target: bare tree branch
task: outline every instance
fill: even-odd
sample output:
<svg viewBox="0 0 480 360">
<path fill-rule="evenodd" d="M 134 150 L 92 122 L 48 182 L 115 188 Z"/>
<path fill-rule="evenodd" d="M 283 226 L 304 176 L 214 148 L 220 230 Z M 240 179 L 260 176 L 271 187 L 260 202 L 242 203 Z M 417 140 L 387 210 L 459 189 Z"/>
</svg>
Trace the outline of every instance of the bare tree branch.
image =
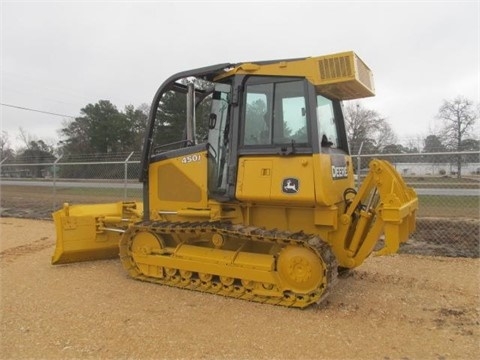
<svg viewBox="0 0 480 360">
<path fill-rule="evenodd" d="M 345 111 L 345 117 L 347 136 L 350 146 L 351 152 L 354 154 L 358 153 L 361 145 L 363 142 L 365 150 L 379 152 L 387 145 L 394 144 L 397 140 L 394 132 L 388 123 L 385 118 L 381 117 L 376 111 L 364 108 L 358 103 L 354 103 L 346 106 Z"/>
<path fill-rule="evenodd" d="M 448 148 L 455 151 L 462 151 L 462 144 L 471 133 L 479 116 L 478 113 L 478 108 L 476 110 L 472 101 L 462 96 L 459 96 L 450 101 L 444 100 L 438 112 L 437 118 L 443 120 L 444 126 L 442 130 L 442 136 L 447 147 Z M 457 176 L 461 178 L 461 157 L 457 156 Z"/>
</svg>

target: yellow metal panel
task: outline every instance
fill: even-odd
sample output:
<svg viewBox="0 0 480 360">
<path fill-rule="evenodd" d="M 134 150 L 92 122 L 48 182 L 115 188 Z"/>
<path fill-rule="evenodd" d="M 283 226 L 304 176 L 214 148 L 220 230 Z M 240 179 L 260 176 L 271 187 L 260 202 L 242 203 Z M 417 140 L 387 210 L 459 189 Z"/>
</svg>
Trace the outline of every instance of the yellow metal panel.
<svg viewBox="0 0 480 360">
<path fill-rule="evenodd" d="M 273 257 L 274 256 L 261 254 L 252 253 L 240 252 L 236 257 L 234 262 L 237 266 L 254 269 L 259 269 L 270 271 L 274 270 L 275 261 Z"/>
<path fill-rule="evenodd" d="M 313 174 L 313 161 L 311 156 L 298 156 L 293 157 L 278 157 L 274 158 L 274 170 L 272 173 L 272 177 L 271 200 L 277 202 L 287 202 L 291 204 L 313 205 L 315 201 L 315 194 Z M 298 186 L 284 184 L 290 179 L 298 179 Z M 289 192 L 287 189 L 293 189 Z"/>
<path fill-rule="evenodd" d="M 294 157 L 268 157 L 260 159 L 252 157 L 244 157 L 239 160 L 239 165 L 236 195 L 237 199 L 244 201 L 263 202 L 281 203 L 309 205 L 313 205 L 315 201 L 315 193 L 313 175 L 313 162 L 311 156 L 296 156 Z"/>
<path fill-rule="evenodd" d="M 192 260 L 198 260 L 210 263 L 222 263 L 227 265 L 231 265 L 235 264 L 236 266 L 254 268 L 260 270 L 270 271 L 274 270 L 274 259 L 272 255 L 253 253 L 232 251 L 210 248 L 188 245 L 180 245 L 175 251 L 175 257 Z"/>
<path fill-rule="evenodd" d="M 185 256 L 178 256 L 142 255 L 134 254 L 133 256 L 136 262 L 144 265 L 183 269 L 194 272 L 214 274 L 221 276 L 243 279 L 273 284 L 277 282 L 277 277 L 274 271 L 264 268 L 251 268 L 226 265 L 231 264 L 235 253 L 231 254 L 217 254 L 221 250 L 209 249 L 213 252 L 210 256 L 206 254 L 202 254 L 197 251 L 199 248 L 191 249 L 195 247 L 189 246 L 184 253 Z M 268 255 L 260 255 L 264 257 L 269 257 L 273 263 L 273 257 Z M 195 254 L 189 252 L 193 250 Z M 186 254 L 187 250 L 189 254 Z"/>
<path fill-rule="evenodd" d="M 256 158 L 240 158 L 239 163 L 236 194 L 236 198 L 243 201 L 266 201 L 270 200 L 271 177 L 272 167 L 272 160 L 270 159 L 265 160 Z"/>
<path fill-rule="evenodd" d="M 339 154 L 313 154 L 316 201 L 317 204 L 323 206 L 331 206 L 343 202 L 343 193 L 346 188 L 354 188 L 353 168 L 350 156 Z"/>
<path fill-rule="evenodd" d="M 317 88 L 319 92 L 334 99 L 345 100 L 374 96 L 375 92 L 372 72 L 364 62 L 353 51 L 348 51 L 329 55 L 305 58 L 306 59 L 279 61 L 268 64 L 257 64 L 247 63 L 241 64 L 218 78 L 220 78 L 237 74 L 248 74 L 272 76 L 284 76 L 305 77 Z"/>
<path fill-rule="evenodd" d="M 327 226 L 332 227 L 333 230 L 337 228 L 339 209 L 337 206 L 331 206 L 329 207 L 320 207 L 315 209 L 314 214 L 314 221 L 315 225 Z"/>
<path fill-rule="evenodd" d="M 158 198 L 161 200 L 179 202 L 185 201 L 192 202 L 199 202 L 202 197 L 202 192 L 200 187 L 196 183 L 191 180 L 190 176 L 181 171 L 177 166 L 171 163 L 168 163 L 159 165 L 157 170 L 158 192 Z"/>
<path fill-rule="evenodd" d="M 161 211 L 176 211 L 180 209 L 193 208 L 207 208 L 207 154 L 205 150 L 197 153 L 179 156 L 151 163 L 149 170 L 149 187 L 150 207 L 152 212 Z"/>
</svg>

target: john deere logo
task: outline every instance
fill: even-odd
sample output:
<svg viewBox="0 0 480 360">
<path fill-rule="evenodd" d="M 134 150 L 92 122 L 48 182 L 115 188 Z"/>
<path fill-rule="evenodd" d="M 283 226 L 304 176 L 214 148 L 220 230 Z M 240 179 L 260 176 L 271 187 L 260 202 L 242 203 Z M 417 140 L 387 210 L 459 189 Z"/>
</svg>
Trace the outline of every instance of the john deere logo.
<svg viewBox="0 0 480 360">
<path fill-rule="evenodd" d="M 296 193 L 299 191 L 299 180 L 295 178 L 287 178 L 283 180 L 282 187 L 282 191 L 285 193 L 291 194 Z"/>
</svg>

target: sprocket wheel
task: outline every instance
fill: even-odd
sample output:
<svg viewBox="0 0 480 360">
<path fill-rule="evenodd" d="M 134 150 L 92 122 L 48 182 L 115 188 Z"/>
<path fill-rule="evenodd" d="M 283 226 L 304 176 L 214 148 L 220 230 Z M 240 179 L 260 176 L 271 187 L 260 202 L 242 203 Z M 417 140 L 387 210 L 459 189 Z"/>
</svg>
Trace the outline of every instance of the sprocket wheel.
<svg viewBox="0 0 480 360">
<path fill-rule="evenodd" d="M 308 248 L 300 246 L 286 246 L 280 253 L 277 263 L 277 271 L 282 282 L 285 288 L 294 292 L 303 293 L 307 293 L 318 288 L 322 282 L 326 282 L 325 275 L 325 271 L 326 267 L 322 259 L 318 256 L 316 252 Z"/>
</svg>

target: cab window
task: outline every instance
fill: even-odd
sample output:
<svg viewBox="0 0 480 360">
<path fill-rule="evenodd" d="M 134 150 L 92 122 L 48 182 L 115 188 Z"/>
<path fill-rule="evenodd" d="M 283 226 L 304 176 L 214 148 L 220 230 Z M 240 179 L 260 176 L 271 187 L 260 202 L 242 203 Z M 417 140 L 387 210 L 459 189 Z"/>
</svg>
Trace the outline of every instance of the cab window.
<svg viewBox="0 0 480 360">
<path fill-rule="evenodd" d="M 303 80 L 285 81 L 272 83 L 270 78 L 269 83 L 251 84 L 247 81 L 246 88 L 246 96 L 245 119 L 243 137 L 243 146 L 270 146 L 296 143 L 297 145 L 306 144 L 309 142 L 305 93 L 305 84 Z"/>
<path fill-rule="evenodd" d="M 322 147 L 329 147 L 336 148 L 340 145 L 337 126 L 335 119 L 335 115 L 333 106 L 332 101 L 320 95 L 317 95 L 317 105 L 316 110 L 318 122 L 318 136 L 320 140 Z"/>
</svg>

